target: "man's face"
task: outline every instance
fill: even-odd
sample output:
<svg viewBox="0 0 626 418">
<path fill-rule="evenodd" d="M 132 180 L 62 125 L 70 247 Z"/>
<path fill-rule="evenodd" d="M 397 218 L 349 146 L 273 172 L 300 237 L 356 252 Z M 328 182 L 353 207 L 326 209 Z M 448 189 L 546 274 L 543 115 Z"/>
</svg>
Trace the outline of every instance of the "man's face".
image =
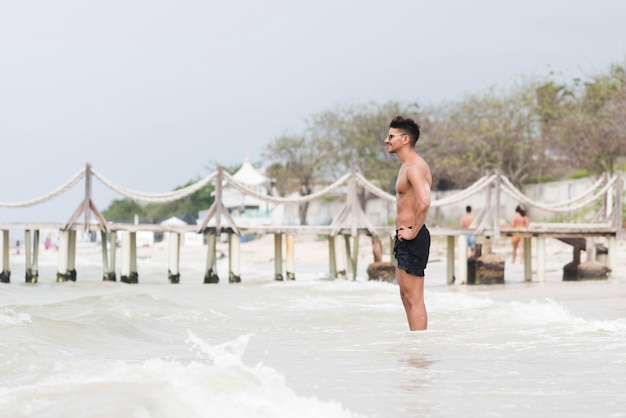
<svg viewBox="0 0 626 418">
<path fill-rule="evenodd" d="M 404 137 L 409 135 L 395 128 L 390 128 L 384 142 L 389 153 L 396 153 L 398 149 L 402 146 L 405 138 Z"/>
</svg>

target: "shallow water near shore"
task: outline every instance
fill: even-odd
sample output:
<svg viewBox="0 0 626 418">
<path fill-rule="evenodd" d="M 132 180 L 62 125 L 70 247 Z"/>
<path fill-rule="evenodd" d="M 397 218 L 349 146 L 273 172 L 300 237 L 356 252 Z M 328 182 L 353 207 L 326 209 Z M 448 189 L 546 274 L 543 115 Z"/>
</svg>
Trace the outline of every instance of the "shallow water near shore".
<svg viewBox="0 0 626 418">
<path fill-rule="evenodd" d="M 252 259 L 242 261 L 242 284 L 202 285 L 203 263 L 182 262 L 180 285 L 167 284 L 162 271 L 167 271 L 167 260 L 142 259 L 139 284 L 104 283 L 96 252 L 92 264 L 82 265 L 77 283 L 54 283 L 54 264 L 42 256 L 39 284 L 23 284 L 17 265 L 11 283 L 0 286 L 0 409 L 6 417 L 207 417 L 212 416 L 235 417 L 412 417 L 467 416 L 626 416 L 626 358 L 626 276 L 595 282 L 561 282 L 558 268 L 551 268 L 546 283 L 523 283 L 520 266 L 507 266 L 511 278 L 505 285 L 485 286 L 445 285 L 445 261 L 433 259 L 428 268 L 425 293 L 429 316 L 429 331 L 409 333 L 396 284 L 366 281 L 361 272 L 355 282 L 329 279 L 325 262 L 302 261 L 296 281 L 275 282 L 272 260 Z M 222 278 L 227 267 L 223 259 L 217 264 Z"/>
</svg>

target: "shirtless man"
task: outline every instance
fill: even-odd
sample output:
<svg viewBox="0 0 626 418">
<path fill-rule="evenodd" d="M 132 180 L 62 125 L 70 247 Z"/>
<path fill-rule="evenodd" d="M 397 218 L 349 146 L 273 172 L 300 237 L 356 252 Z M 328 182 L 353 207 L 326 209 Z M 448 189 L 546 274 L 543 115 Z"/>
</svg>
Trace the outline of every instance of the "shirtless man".
<svg viewBox="0 0 626 418">
<path fill-rule="evenodd" d="M 399 285 L 401 298 L 405 309 L 410 330 L 425 330 L 427 326 L 427 315 L 424 299 L 424 271 L 428 262 L 430 243 L 430 234 L 425 224 L 431 201 L 430 190 L 432 179 L 430 169 L 426 162 L 415 152 L 415 146 L 420 134 L 419 125 L 411 119 L 398 116 L 391 121 L 388 134 L 384 141 L 388 152 L 396 155 L 402 163 L 398 175 L 396 186 L 397 215 L 395 224 L 396 230 L 396 239 L 394 247 L 394 252 L 397 262 L 397 280 Z"/>
</svg>

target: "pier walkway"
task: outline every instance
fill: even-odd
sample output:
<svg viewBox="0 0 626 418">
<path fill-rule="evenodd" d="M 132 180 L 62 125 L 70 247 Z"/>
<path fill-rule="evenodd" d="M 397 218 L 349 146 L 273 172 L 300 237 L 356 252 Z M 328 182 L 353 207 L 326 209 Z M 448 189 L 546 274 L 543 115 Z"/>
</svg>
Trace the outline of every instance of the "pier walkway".
<svg viewBox="0 0 626 418">
<path fill-rule="evenodd" d="M 9 246 L 9 230 L 25 231 L 24 253 L 26 260 L 26 282 L 35 283 L 38 279 L 38 253 L 40 245 L 39 235 L 41 230 L 58 230 L 59 234 L 57 281 L 76 280 L 76 231 L 89 231 L 101 234 L 103 269 L 103 281 L 117 280 L 116 242 L 121 241 L 120 282 L 138 283 L 136 233 L 141 232 L 169 233 L 169 260 L 168 279 L 172 284 L 180 281 L 179 266 L 181 235 L 187 233 L 203 234 L 207 250 L 204 283 L 218 283 L 215 245 L 220 234 L 227 234 L 229 246 L 229 282 L 240 282 L 240 236 L 247 234 L 274 234 L 275 280 L 293 280 L 296 276 L 294 236 L 300 234 L 328 237 L 330 273 L 337 278 L 356 279 L 359 237 L 363 235 L 393 242 L 393 227 L 372 225 L 358 203 L 357 188 L 361 187 L 376 197 L 393 203 L 396 199 L 356 172 L 348 173 L 322 190 L 306 196 L 284 197 L 263 194 L 234 179 L 220 167 L 205 178 L 183 189 L 162 193 L 147 193 L 134 191 L 112 182 L 88 165 L 64 184 L 47 195 L 24 202 L 0 202 L 0 207 L 18 208 L 42 204 L 66 192 L 84 178 L 85 196 L 66 223 L 29 222 L 0 222 L 0 252 L 2 259 L 0 282 L 10 283 Z M 432 236 L 445 236 L 447 245 L 447 283 L 467 283 L 467 255 L 466 240 L 457 238 L 470 234 L 480 236 L 486 240 L 515 235 L 524 237 L 524 280 L 532 281 L 532 258 L 531 239 L 536 239 L 536 281 L 545 280 L 545 240 L 551 238 L 560 239 L 572 245 L 575 259 L 577 251 L 586 250 L 588 259 L 595 259 L 595 238 L 603 238 L 607 243 L 607 266 L 613 270 L 617 262 L 616 240 L 620 238 L 624 192 L 622 174 L 605 175 L 583 195 L 555 204 L 536 202 L 526 196 L 505 177 L 498 173 L 481 178 L 471 186 L 447 198 L 432 201 L 431 207 L 459 204 L 475 194 L 484 194 L 485 206 L 469 229 L 429 227 Z M 215 201 L 197 225 L 132 224 L 109 222 L 103 217 L 93 201 L 91 184 L 93 177 L 124 197 L 140 202 L 163 203 L 187 197 L 212 183 L 215 187 Z M 228 184 L 243 193 L 272 204 L 297 205 L 330 196 L 345 196 L 345 203 L 329 225 L 238 225 L 222 203 L 222 186 Z M 531 223 L 527 229 L 513 229 L 500 225 L 502 200 L 505 196 L 527 206 L 557 213 L 571 213 L 599 205 L 599 209 L 587 223 Z M 283 240 L 286 259 L 283 273 Z"/>
</svg>

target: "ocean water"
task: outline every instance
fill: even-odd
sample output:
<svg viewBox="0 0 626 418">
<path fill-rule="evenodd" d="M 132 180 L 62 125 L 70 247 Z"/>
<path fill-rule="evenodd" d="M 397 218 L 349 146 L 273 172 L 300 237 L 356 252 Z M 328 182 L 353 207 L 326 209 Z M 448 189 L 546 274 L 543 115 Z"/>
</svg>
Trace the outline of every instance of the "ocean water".
<svg viewBox="0 0 626 418">
<path fill-rule="evenodd" d="M 522 283 L 520 266 L 510 272 L 520 277 L 498 286 L 445 285 L 445 261 L 434 259 L 428 267 L 425 292 L 429 318 L 429 330 L 409 333 L 396 284 L 366 281 L 362 270 L 356 282 L 329 279 L 326 262 L 297 264 L 296 282 L 273 282 L 273 260 L 242 260 L 241 284 L 227 284 L 227 260 L 218 260 L 221 284 L 203 285 L 203 260 L 183 260 L 180 285 L 167 284 L 165 260 L 139 259 L 139 284 L 104 283 L 97 251 L 79 264 L 77 283 L 55 283 L 55 255 L 41 254 L 39 284 L 24 284 L 22 264 L 13 265 L 12 283 L 0 285 L 0 416 L 5 417 L 447 417 L 483 416 L 504 417 L 626 417 L 626 276 L 599 282 L 561 282 L 558 269 L 551 269 L 546 283 Z"/>
</svg>

